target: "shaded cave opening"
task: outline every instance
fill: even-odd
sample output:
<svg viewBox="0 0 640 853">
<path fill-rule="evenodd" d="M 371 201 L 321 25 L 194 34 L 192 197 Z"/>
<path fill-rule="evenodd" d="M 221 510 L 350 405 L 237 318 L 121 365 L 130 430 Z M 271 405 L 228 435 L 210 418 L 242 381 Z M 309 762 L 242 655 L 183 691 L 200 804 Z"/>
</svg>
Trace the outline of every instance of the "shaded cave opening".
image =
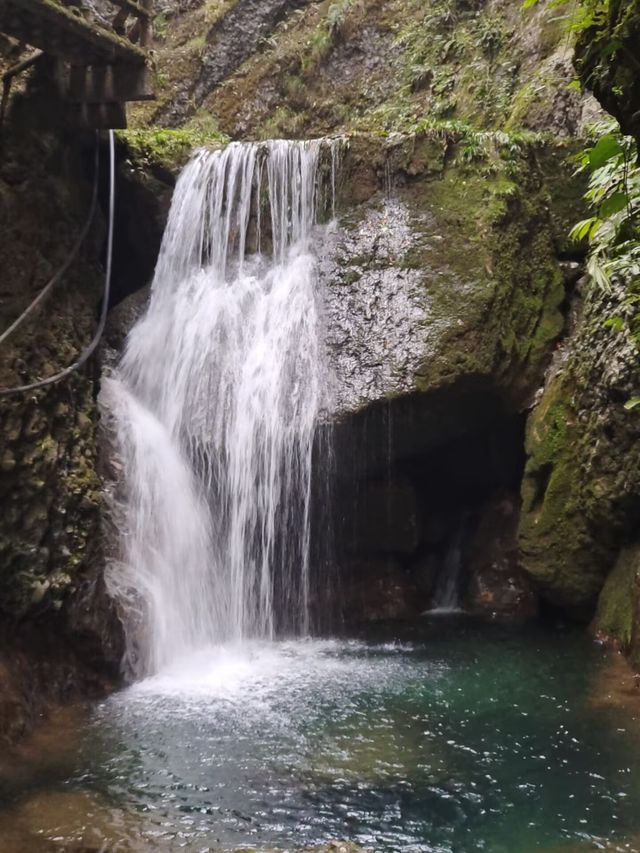
<svg viewBox="0 0 640 853">
<path fill-rule="evenodd" d="M 318 462 L 312 528 L 312 601 L 316 623 L 321 631 L 362 629 L 375 624 L 415 621 L 430 610 L 460 610 L 468 614 L 514 622 L 524 622 L 538 613 L 537 595 L 519 566 L 517 540 L 521 484 L 526 458 L 524 445 L 526 414 L 500 411 L 489 398 L 464 429 L 442 431 L 438 440 L 431 440 L 421 449 L 408 440 L 414 431 L 402 422 L 404 401 L 391 402 L 323 432 L 325 465 Z M 429 394 L 414 402 L 411 406 L 430 407 Z"/>
</svg>

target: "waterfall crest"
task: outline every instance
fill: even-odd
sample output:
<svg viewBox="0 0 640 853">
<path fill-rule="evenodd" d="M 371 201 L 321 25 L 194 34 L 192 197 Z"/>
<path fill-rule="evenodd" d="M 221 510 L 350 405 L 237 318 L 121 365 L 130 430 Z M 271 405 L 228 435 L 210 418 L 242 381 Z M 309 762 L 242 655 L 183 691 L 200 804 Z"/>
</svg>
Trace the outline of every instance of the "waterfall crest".
<svg viewBox="0 0 640 853">
<path fill-rule="evenodd" d="M 112 521 L 119 531 L 119 553 L 108 571 L 108 588 L 119 604 L 127 630 L 128 665 L 137 676 L 155 672 L 177 656 L 207 644 L 253 637 L 273 637 L 276 632 L 305 633 L 309 627 L 309 515 L 313 439 L 321 397 L 321 349 L 316 267 L 313 238 L 318 202 L 318 164 L 322 146 L 338 143 L 277 141 L 261 144 L 232 144 L 221 151 L 199 150 L 178 180 L 154 278 L 148 311 L 129 334 L 124 356 L 114 375 L 103 383 L 102 404 L 115 426 L 113 433 L 123 475 L 112 501 Z M 272 250 L 261 252 L 261 231 Z"/>
</svg>

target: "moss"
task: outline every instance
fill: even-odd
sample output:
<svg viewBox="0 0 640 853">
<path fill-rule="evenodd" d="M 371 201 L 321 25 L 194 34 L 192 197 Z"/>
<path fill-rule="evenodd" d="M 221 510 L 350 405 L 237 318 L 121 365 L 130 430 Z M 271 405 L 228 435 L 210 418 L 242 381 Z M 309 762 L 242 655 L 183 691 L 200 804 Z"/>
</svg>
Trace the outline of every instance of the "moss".
<svg viewBox="0 0 640 853">
<path fill-rule="evenodd" d="M 218 132 L 213 121 L 209 122 L 201 115 L 193 118 L 191 124 L 179 129 L 145 129 L 117 131 L 117 137 L 126 147 L 129 160 L 134 167 L 144 170 L 148 168 L 161 167 L 173 172 L 182 166 L 196 148 L 206 145 L 225 144 L 229 139 Z"/>
<path fill-rule="evenodd" d="M 287 106 L 282 106 L 277 108 L 269 119 L 263 126 L 258 134 L 260 139 L 285 138 L 297 138 L 302 136 L 307 118 L 307 114 L 302 111 L 291 109 Z"/>
<path fill-rule="evenodd" d="M 201 106 L 219 118 L 221 128 L 231 136 L 264 138 L 272 133 L 314 136 L 337 132 L 409 132 L 425 116 L 460 119 L 481 128 L 502 128 L 514 111 L 514 102 L 531 78 L 532 51 L 549 57 L 548 76 L 554 73 L 553 53 L 561 31 L 547 9 L 527 19 L 506 0 L 472 6 L 437 0 L 425 5 L 424 0 L 323 0 L 294 9 L 266 35 L 263 47 L 211 91 L 192 85 L 202 78 L 202 32 L 208 28 L 207 43 L 213 43 L 215 26 L 208 21 L 206 10 L 213 4 L 215 25 L 219 25 L 231 5 L 210 0 L 205 5 L 174 16 L 165 41 L 158 45 L 158 65 L 167 76 L 158 107 L 136 107 L 132 114 L 134 121 L 148 122 L 153 115 L 163 121 L 182 121 Z M 554 84 L 548 85 L 536 100 L 535 125 L 544 129 L 554 106 Z M 531 126 L 522 94 L 510 127 Z"/>
<path fill-rule="evenodd" d="M 577 416 L 569 402 L 572 394 L 564 377 L 557 377 L 547 390 L 540 405 L 528 420 L 526 442 L 527 460 L 522 487 L 523 506 L 519 535 L 524 568 L 553 600 L 566 606 L 579 607 L 588 605 L 598 592 L 601 580 L 590 566 L 583 549 L 587 534 L 584 515 L 576 504 L 579 494 L 579 468 L 575 455 L 578 442 Z"/>
<path fill-rule="evenodd" d="M 505 125 L 505 129 L 513 131 L 523 128 L 544 128 L 548 123 L 550 108 L 559 99 L 577 104 L 581 97 L 571 86 L 571 76 L 555 54 L 548 60 L 541 63 L 516 91 L 511 101 L 509 113 Z M 574 128 L 568 127 L 571 136 Z M 561 135 L 567 136 L 567 128 Z M 566 104 L 561 109 L 567 109 Z M 557 132 L 560 128 L 553 128 Z"/>
<path fill-rule="evenodd" d="M 564 323 L 561 308 L 564 297 L 564 286 L 550 238 L 552 228 L 547 205 L 547 198 L 533 153 L 506 159 L 501 156 L 513 141 L 500 135 L 497 146 L 492 134 L 480 135 L 486 147 L 476 163 L 461 162 L 468 138 L 449 147 L 450 164 L 441 180 L 429 183 L 422 201 L 438 211 L 439 229 L 447 237 L 436 245 L 414 246 L 407 261 L 410 267 L 417 268 L 422 263 L 438 270 L 437 311 L 456 315 L 456 306 L 447 302 L 456 291 L 454 282 L 475 281 L 466 298 L 472 299 L 478 330 L 470 339 L 466 333 L 464 361 L 467 369 L 481 374 L 492 373 L 516 398 L 525 395 L 535 376 L 540 376 L 549 356 L 550 348 L 560 335 Z M 424 383 L 428 386 L 443 367 L 434 360 L 421 368 Z M 459 336 L 454 326 L 450 333 L 452 340 Z"/>
<path fill-rule="evenodd" d="M 623 551 L 606 581 L 599 598 L 594 624 L 594 628 L 598 634 L 617 642 L 623 650 L 628 652 L 631 648 L 637 629 L 638 605 L 639 594 L 638 583 L 640 579 L 640 553 L 637 547 Z"/>
<path fill-rule="evenodd" d="M 534 81 L 529 80 L 524 83 L 516 93 L 513 99 L 511 107 L 511 112 L 504 127 L 508 130 L 512 130 L 522 127 L 526 118 L 535 102 L 538 95 L 538 90 Z"/>
<path fill-rule="evenodd" d="M 57 384 L 28 395 L 0 400 L 0 427 L 3 437 L 0 497 L 4 508 L 0 520 L 0 612 L 13 619 L 28 615 L 33 605 L 34 584 L 55 575 L 56 602 L 61 600 L 72 585 L 60 580 L 65 576 L 80 584 L 100 565 L 99 490 L 95 425 L 97 419 L 93 370 L 83 369 Z M 18 315 L 32 295 L 63 262 L 85 221 L 91 190 L 85 171 L 87 153 L 80 138 L 65 152 L 56 134 L 25 132 L 11 114 L 4 130 L 4 155 L 0 170 L 5 227 L 0 251 L 3 297 L 0 313 L 3 328 Z M 102 290 L 100 257 L 103 234 L 101 218 L 97 217 L 84 243 L 80 257 L 69 267 L 53 303 L 7 341 L 0 370 L 2 385 L 11 386 L 50 375 L 73 361 L 94 335 L 96 311 Z M 4 182 L 4 169 L 20 169 L 29 179 L 12 186 Z M 50 596 L 37 603 L 40 610 L 54 605 Z M 37 112 L 38 100 L 31 102 L 32 112 Z"/>
<path fill-rule="evenodd" d="M 628 416 L 622 404 L 637 378 L 637 351 L 628 336 L 603 327 L 603 319 L 616 311 L 625 294 L 614 289 L 607 294 L 594 290 L 588 291 L 584 315 L 571 340 L 565 344 L 567 356 L 558 360 L 561 368 L 554 373 L 538 405 L 528 419 L 526 448 L 528 457 L 522 489 L 523 502 L 519 538 L 523 566 L 536 581 L 548 599 L 563 606 L 580 609 L 585 617 L 590 617 L 607 574 L 615 563 L 621 544 L 635 536 L 635 506 L 639 486 L 637 441 L 640 425 Z"/>
</svg>

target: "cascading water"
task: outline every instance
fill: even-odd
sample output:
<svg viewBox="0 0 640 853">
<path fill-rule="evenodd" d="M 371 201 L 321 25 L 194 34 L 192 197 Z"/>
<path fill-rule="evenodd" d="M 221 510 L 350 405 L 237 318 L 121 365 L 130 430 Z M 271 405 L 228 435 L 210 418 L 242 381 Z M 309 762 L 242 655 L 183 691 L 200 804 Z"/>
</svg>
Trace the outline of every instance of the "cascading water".
<svg viewBox="0 0 640 853">
<path fill-rule="evenodd" d="M 461 611 L 461 590 L 463 570 L 463 555 L 468 533 L 469 521 L 467 515 L 463 514 L 447 548 L 440 575 L 433 597 L 433 605 L 430 614 L 449 614 Z"/>
<path fill-rule="evenodd" d="M 121 364 L 105 383 L 101 400 L 111 420 L 123 476 L 113 501 L 112 520 L 119 531 L 120 553 L 108 572 L 108 587 L 121 606 L 127 632 L 128 665 L 137 675 L 153 673 L 178 656 L 208 644 L 253 637 L 273 637 L 276 631 L 305 634 L 309 626 L 309 513 L 313 439 L 321 397 L 321 353 L 313 235 L 318 197 L 318 165 L 322 146 L 338 143 L 276 141 L 263 144 L 232 144 L 222 151 L 200 150 L 178 180 L 153 283 L 149 309 L 130 334 Z M 260 252 L 262 198 L 266 183 L 270 224 L 271 258 Z"/>
</svg>

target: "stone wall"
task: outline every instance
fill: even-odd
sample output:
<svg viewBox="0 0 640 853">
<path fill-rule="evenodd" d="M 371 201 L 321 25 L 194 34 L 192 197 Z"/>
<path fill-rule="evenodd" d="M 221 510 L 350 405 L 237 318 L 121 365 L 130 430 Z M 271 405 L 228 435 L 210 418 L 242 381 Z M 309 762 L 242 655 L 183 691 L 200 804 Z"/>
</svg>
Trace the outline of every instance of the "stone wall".
<svg viewBox="0 0 640 853">
<path fill-rule="evenodd" d="M 23 699 L 22 729 L 28 726 L 45 701 L 70 696 L 94 672 L 117 674 L 119 654 L 119 633 L 102 586 L 101 504 L 97 457 L 96 361 L 59 383 L 38 391 L 0 398 L 0 631 L 12 641 L 1 645 L 0 660 L 2 703 L 17 695 Z M 3 330 L 14 320 L 64 262 L 86 220 L 90 207 L 93 175 L 94 137 L 69 139 L 36 124 L 42 95 L 37 78 L 29 95 L 18 97 L 2 130 L 0 172 L 0 325 Z M 44 306 L 1 347 L 0 387 L 9 388 L 51 376 L 74 361 L 95 333 L 103 278 L 102 260 L 103 222 L 100 208 L 78 257 Z M 42 650 L 51 655 L 46 677 L 36 677 Z M 5 732 L 6 714 L 0 710 L 0 738 Z M 26 672 L 15 663 L 24 660 Z"/>
</svg>

